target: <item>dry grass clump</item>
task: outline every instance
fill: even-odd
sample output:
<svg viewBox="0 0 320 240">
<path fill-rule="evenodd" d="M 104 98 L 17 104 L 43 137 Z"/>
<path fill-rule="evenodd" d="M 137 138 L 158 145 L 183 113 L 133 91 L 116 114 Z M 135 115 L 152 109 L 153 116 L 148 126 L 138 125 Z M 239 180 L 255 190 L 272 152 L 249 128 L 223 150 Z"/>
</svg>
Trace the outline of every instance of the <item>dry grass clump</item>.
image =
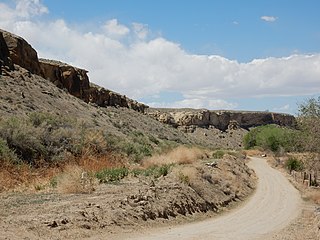
<svg viewBox="0 0 320 240">
<path fill-rule="evenodd" d="M 172 164 L 191 164 L 198 160 L 199 159 L 204 157 L 205 155 L 204 151 L 194 147 L 190 148 L 184 146 L 180 146 L 165 154 L 157 155 L 147 158 L 143 161 L 143 167 L 147 167 Z"/>
<path fill-rule="evenodd" d="M 112 154 L 111 153 L 107 155 L 82 155 L 77 161 L 77 165 L 78 165 L 83 169 L 86 171 L 91 172 L 96 172 L 100 171 L 104 169 L 118 168 L 123 167 L 127 165 L 127 159 L 124 158 L 119 156 L 120 155 Z"/>
<path fill-rule="evenodd" d="M 198 173 L 196 168 L 188 166 L 186 166 L 181 169 L 177 170 L 176 175 L 180 181 L 180 182 L 184 183 L 188 185 L 192 184 L 196 180 Z"/>
<path fill-rule="evenodd" d="M 94 189 L 94 180 L 93 176 L 89 173 L 85 171 L 80 167 L 78 166 L 74 166 L 70 165 L 65 168 L 63 173 L 61 174 L 57 177 L 57 188 L 58 192 L 63 193 L 90 193 L 95 190 Z"/>
<path fill-rule="evenodd" d="M 309 191 L 306 195 L 307 195 L 307 199 L 311 199 L 310 200 L 317 204 L 320 204 L 320 190 L 318 189 L 313 189 Z"/>
</svg>

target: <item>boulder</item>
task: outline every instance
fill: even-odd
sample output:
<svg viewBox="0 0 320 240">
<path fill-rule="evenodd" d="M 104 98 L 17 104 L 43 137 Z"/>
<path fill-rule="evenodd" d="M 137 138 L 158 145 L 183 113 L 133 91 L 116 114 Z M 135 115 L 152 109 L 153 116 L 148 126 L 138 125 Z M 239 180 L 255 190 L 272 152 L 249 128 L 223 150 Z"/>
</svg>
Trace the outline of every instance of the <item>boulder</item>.
<svg viewBox="0 0 320 240">
<path fill-rule="evenodd" d="M 5 66 L 8 70 L 13 70 L 14 67 L 13 66 L 10 56 L 8 48 L 5 40 L 3 36 L 3 34 L 0 30 L 0 76 L 2 73 L 2 71 Z"/>
<path fill-rule="evenodd" d="M 42 71 L 41 73 L 40 65 L 38 59 L 37 52 L 33 49 L 29 43 L 28 43 L 22 38 L 13 34 L 0 29 L 0 32 L 4 40 L 8 50 L 11 61 L 14 64 L 16 64 L 26 69 L 32 73 L 35 74 L 42 76 Z"/>
</svg>

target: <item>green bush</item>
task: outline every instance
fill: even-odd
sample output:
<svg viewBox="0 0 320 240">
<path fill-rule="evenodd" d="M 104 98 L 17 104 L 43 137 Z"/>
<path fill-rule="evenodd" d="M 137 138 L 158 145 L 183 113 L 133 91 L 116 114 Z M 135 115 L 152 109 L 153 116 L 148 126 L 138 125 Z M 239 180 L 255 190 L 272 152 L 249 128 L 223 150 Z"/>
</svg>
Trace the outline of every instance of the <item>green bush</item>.
<svg viewBox="0 0 320 240">
<path fill-rule="evenodd" d="M 157 166 L 153 166 L 146 169 L 134 169 L 131 171 L 132 175 L 136 177 L 136 176 L 141 175 L 148 176 L 152 176 L 156 178 L 160 178 L 159 177 L 168 175 L 172 166 L 172 164 L 164 164 L 166 165 Z"/>
<path fill-rule="evenodd" d="M 256 147 L 262 147 L 263 149 L 267 149 L 276 152 L 283 148 L 286 151 L 290 151 L 294 150 L 296 131 L 286 128 L 280 127 L 276 125 L 265 125 L 267 126 L 262 126 L 255 128 L 245 135 L 243 140 L 245 149 L 248 149 Z"/>
<path fill-rule="evenodd" d="M 213 158 L 218 159 L 224 158 L 223 157 L 225 154 L 226 153 L 222 150 L 216 150 L 212 155 Z"/>
<path fill-rule="evenodd" d="M 290 172 L 294 170 L 295 171 L 302 171 L 304 168 L 303 162 L 293 157 L 290 157 L 286 162 L 286 166 Z"/>
<path fill-rule="evenodd" d="M 118 182 L 129 174 L 129 170 L 126 168 L 114 168 L 110 169 L 105 169 L 96 173 L 96 176 L 100 183 L 111 183 Z"/>
</svg>

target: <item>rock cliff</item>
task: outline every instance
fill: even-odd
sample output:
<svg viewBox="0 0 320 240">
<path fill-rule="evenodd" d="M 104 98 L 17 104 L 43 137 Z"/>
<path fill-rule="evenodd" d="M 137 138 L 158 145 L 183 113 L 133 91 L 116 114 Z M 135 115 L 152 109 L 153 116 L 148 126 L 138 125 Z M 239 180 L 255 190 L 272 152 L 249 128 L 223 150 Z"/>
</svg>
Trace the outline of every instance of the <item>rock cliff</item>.
<svg viewBox="0 0 320 240">
<path fill-rule="evenodd" d="M 169 109 L 148 109 L 148 114 L 159 121 L 173 126 L 181 129 L 186 132 L 192 132 L 196 127 L 207 128 L 216 128 L 220 130 L 224 131 L 228 129 L 234 129 L 241 128 L 248 129 L 252 127 L 269 124 L 276 124 L 281 126 L 294 127 L 296 122 L 295 117 L 291 115 L 278 113 L 264 112 L 236 111 L 211 111 L 203 109 L 202 110 L 184 109 L 179 110 Z"/>
<path fill-rule="evenodd" d="M 0 29 L 0 66 L 6 67 L 9 71 L 13 69 L 13 64 L 16 64 L 32 73 L 42 77 L 50 81 L 60 88 L 65 89 L 74 96 L 79 98 L 88 103 L 95 104 L 101 107 L 105 107 L 109 106 L 129 108 L 143 113 L 148 106 L 128 98 L 125 96 L 111 91 L 95 85 L 90 82 L 87 75 L 87 71 L 58 61 L 38 59 L 37 52 L 22 38 Z"/>
</svg>

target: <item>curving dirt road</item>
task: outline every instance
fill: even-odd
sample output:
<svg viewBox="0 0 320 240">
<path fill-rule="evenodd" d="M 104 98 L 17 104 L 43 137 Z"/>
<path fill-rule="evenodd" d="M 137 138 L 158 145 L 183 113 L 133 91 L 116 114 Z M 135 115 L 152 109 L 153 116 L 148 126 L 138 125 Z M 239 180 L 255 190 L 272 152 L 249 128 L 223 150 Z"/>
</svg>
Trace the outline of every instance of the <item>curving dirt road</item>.
<svg viewBox="0 0 320 240">
<path fill-rule="evenodd" d="M 284 228 L 294 219 L 299 215 L 301 211 L 302 201 L 299 193 L 282 174 L 268 165 L 265 159 L 253 158 L 249 165 L 256 173 L 259 178 L 256 192 L 247 203 L 242 207 L 216 218 L 200 222 L 169 228 L 165 228 L 155 229 L 149 232 L 140 233 L 136 235 L 131 235 L 126 239 L 138 239 L 159 240 L 182 239 L 186 240 L 197 239 L 212 239 L 227 240 L 232 239 L 236 240 L 263 239 L 268 238 L 278 231 Z"/>
</svg>

